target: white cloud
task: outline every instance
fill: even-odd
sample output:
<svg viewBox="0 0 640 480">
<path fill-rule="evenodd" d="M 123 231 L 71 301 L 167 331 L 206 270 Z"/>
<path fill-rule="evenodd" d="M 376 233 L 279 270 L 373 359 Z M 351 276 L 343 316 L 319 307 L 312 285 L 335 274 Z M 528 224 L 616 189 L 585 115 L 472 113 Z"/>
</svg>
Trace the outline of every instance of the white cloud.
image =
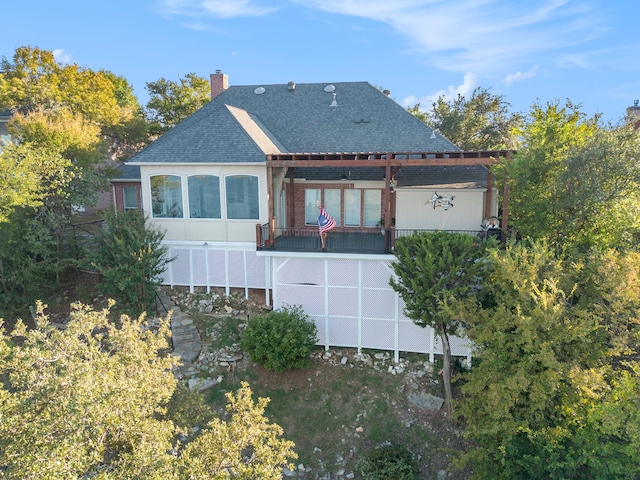
<svg viewBox="0 0 640 480">
<path fill-rule="evenodd" d="M 54 59 L 58 62 L 64 64 L 68 64 L 72 63 L 72 55 L 68 53 L 65 53 L 63 49 L 54 49 L 53 52 Z"/>
<path fill-rule="evenodd" d="M 158 5 L 158 9 L 161 13 L 169 15 L 178 15 L 194 17 L 206 16 L 216 18 L 249 17 L 260 17 L 277 10 L 279 7 L 263 5 L 266 2 L 258 2 L 254 0 L 159 0 Z"/>
<path fill-rule="evenodd" d="M 540 66 L 536 65 L 529 70 L 530 71 L 524 72 L 518 71 L 517 73 L 506 75 L 504 82 L 507 87 L 516 82 L 523 81 L 535 77 L 536 74 L 539 67 Z"/>
<path fill-rule="evenodd" d="M 455 86 L 451 85 L 445 90 L 439 90 L 437 91 L 422 97 L 418 97 L 413 95 L 407 97 L 402 100 L 402 104 L 406 107 L 412 107 L 419 103 L 421 106 L 420 111 L 426 111 L 430 109 L 433 102 L 442 97 L 447 101 L 451 101 L 457 98 L 459 95 L 469 97 L 473 91 L 478 85 L 478 79 L 476 75 L 468 71 L 464 76 L 462 84 Z"/>
<path fill-rule="evenodd" d="M 432 59 L 437 67 L 453 71 L 491 72 L 497 69 L 505 69 L 527 56 L 554 51 L 591 40 L 603 32 L 602 17 L 595 14 L 583 0 L 545 0 L 541 2 L 521 2 L 506 0 L 459 0 L 455 2 L 448 0 L 373 0 L 289 0 L 297 4 L 330 12 L 361 17 L 386 23 L 398 33 L 407 37 L 416 46 L 432 54 Z"/>
</svg>

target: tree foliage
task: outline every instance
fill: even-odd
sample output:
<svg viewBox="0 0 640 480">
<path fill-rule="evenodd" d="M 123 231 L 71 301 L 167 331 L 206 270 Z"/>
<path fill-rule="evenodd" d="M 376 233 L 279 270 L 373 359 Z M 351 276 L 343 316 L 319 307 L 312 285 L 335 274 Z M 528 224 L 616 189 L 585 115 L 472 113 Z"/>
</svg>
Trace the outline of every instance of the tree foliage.
<svg viewBox="0 0 640 480">
<path fill-rule="evenodd" d="M 283 467 L 288 465 L 288 458 L 298 458 L 293 451 L 293 442 L 280 438 L 283 432 L 281 427 L 276 424 L 271 424 L 263 414 L 269 400 L 261 397 L 257 403 L 253 402 L 248 384 L 242 381 L 242 386 L 235 395 L 231 393 L 226 394 L 228 401 L 226 409 L 231 418 L 226 422 L 216 418 L 209 423 L 207 429 L 185 448 L 181 460 L 182 470 L 186 473 L 185 478 L 196 480 L 221 479 L 242 479 L 281 480 Z"/>
<path fill-rule="evenodd" d="M 106 165 L 116 150 L 120 151 L 128 140 L 125 131 L 141 117 L 138 103 L 128 82 L 108 71 L 95 71 L 72 64 L 63 64 L 55 60 L 53 52 L 33 47 L 18 47 L 10 59 L 3 57 L 0 66 L 0 109 L 8 109 L 12 115 L 8 128 L 17 145 L 7 145 L 0 154 L 0 233 L 4 241 L 0 249 L 0 282 L 5 295 L 0 300 L 0 307 L 5 315 L 11 315 L 14 309 L 25 309 L 59 280 L 61 272 L 73 262 L 68 234 L 75 207 L 95 204 L 98 192 L 107 189 L 110 170 Z"/>
<path fill-rule="evenodd" d="M 510 148 L 514 148 L 514 131 L 522 117 L 518 114 L 509 112 L 510 105 L 503 96 L 493 94 L 487 89 L 478 87 L 474 90 L 469 98 L 459 94 L 456 99 L 449 101 L 442 95 L 431 105 L 431 109 L 425 112 L 420 111 L 420 104 L 416 105 L 408 110 L 463 150 L 486 150 Z"/>
<path fill-rule="evenodd" d="M 495 173 L 510 186 L 510 223 L 520 236 L 547 240 L 553 246 L 586 252 L 592 247 L 604 248 L 627 248 L 637 243 L 640 215 L 638 197 L 640 182 L 640 134 L 629 125 L 603 127 L 598 124 L 598 116 L 587 118 L 576 105 L 568 102 L 563 106 L 556 102 L 543 105 L 534 105 L 521 131 L 522 145 L 512 162 L 500 166 Z"/>
<path fill-rule="evenodd" d="M 0 465 L 4 465 L 9 478 L 79 478 L 99 471 L 105 479 L 110 471 L 122 469 L 138 475 L 159 478 L 154 472 L 158 464 L 165 463 L 173 432 L 171 423 L 158 419 L 176 384 L 171 372 L 174 358 L 157 356 L 159 351 L 167 348 L 168 324 L 163 324 L 158 335 L 142 331 L 141 319 L 133 320 L 122 317 L 119 328 L 109 321 L 107 311 L 95 312 L 79 306 L 64 331 L 49 325 L 45 317 L 40 315 L 36 329 L 29 330 L 20 322 L 10 336 L 2 332 L 0 369 L 5 379 L 1 409 L 3 420 L 0 424 Z"/>
<path fill-rule="evenodd" d="M 39 315 L 36 328 L 29 330 L 20 322 L 10 335 L 0 328 L 0 452 L 0 474 L 6 478 L 27 479 L 57 478 L 74 479 L 88 478 L 105 479 L 145 478 L 162 480 L 203 478 L 276 479 L 289 458 L 295 458 L 292 442 L 281 438 L 282 430 L 263 416 L 267 398 L 254 403 L 249 386 L 245 384 L 235 395 L 228 394 L 227 417 L 214 420 L 186 443 L 180 440 L 187 427 L 191 433 L 196 420 L 184 415 L 177 417 L 167 412 L 167 406 L 176 390 L 176 381 L 171 373 L 177 359 L 165 354 L 169 332 L 168 322 L 162 322 L 156 334 L 144 326 L 144 317 L 132 320 L 123 315 L 116 324 L 110 320 L 109 310 L 95 311 L 79 305 L 64 329 L 49 325 L 45 316 Z"/>
<path fill-rule="evenodd" d="M 97 247 L 91 256 L 91 263 L 103 277 L 101 287 L 106 295 L 117 299 L 123 309 L 136 315 L 145 312 L 150 312 L 155 304 L 156 289 L 160 284 L 160 276 L 171 259 L 167 257 L 168 249 L 161 243 L 164 236 L 162 232 L 146 226 L 144 217 L 136 210 L 122 212 L 107 211 L 104 216 L 106 227 L 97 238 Z"/>
<path fill-rule="evenodd" d="M 480 276 L 484 264 L 481 260 L 489 243 L 483 243 L 476 237 L 470 235 L 449 233 L 442 231 L 416 233 L 399 238 L 394 253 L 397 260 L 392 264 L 395 275 L 390 281 L 392 288 L 400 294 L 405 304 L 405 313 L 417 325 L 424 327 L 429 326 L 435 329 L 443 342 L 443 379 L 449 412 L 451 412 L 452 389 L 451 384 L 451 353 L 449 343 L 449 336 L 456 333 L 462 325 L 459 317 L 452 315 L 449 306 L 453 299 L 466 297 L 475 293 L 480 283 Z"/>
<path fill-rule="evenodd" d="M 640 283 L 640 255 L 633 253 L 623 255 L 613 252 L 594 255 L 581 262 L 560 260 L 544 243 L 520 245 L 492 253 L 492 271 L 484 303 L 468 310 L 465 316 L 468 336 L 477 347 L 474 365 L 462 387 L 463 400 L 457 413 L 467 422 L 466 435 L 478 444 L 467 454 L 477 478 L 506 479 L 529 479 L 636 478 L 640 468 L 637 452 L 640 445 L 639 365 L 637 355 L 640 326 L 638 315 Z"/>
<path fill-rule="evenodd" d="M 311 352 L 317 341 L 317 327 L 302 310 L 300 306 L 284 306 L 283 308 L 270 312 L 264 317 L 257 316 L 250 318 L 243 335 L 242 347 L 248 353 L 253 361 L 262 365 L 269 370 L 280 372 L 293 368 L 307 368 L 310 363 L 309 359 Z"/>
<path fill-rule="evenodd" d="M 155 136 L 161 135 L 196 111 L 210 100 L 210 89 L 209 82 L 204 78 L 198 76 L 194 73 L 188 73 L 177 82 L 161 78 L 154 82 L 148 82 L 145 87 L 149 93 L 150 98 L 146 105 L 146 111 L 150 124 L 150 133 Z"/>
</svg>

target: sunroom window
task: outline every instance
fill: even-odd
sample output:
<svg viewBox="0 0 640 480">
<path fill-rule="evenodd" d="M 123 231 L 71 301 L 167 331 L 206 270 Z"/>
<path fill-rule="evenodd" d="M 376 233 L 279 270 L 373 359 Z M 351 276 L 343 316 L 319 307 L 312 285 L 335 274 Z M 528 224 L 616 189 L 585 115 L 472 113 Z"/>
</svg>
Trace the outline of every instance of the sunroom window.
<svg viewBox="0 0 640 480">
<path fill-rule="evenodd" d="M 258 177 L 250 175 L 236 175 L 225 177 L 227 216 L 228 219 L 251 219 L 258 220 L 259 216 Z"/>
<path fill-rule="evenodd" d="M 187 181 L 188 185 L 189 207 L 189 214 L 190 218 L 211 218 L 220 219 L 221 217 L 219 176 L 210 175 L 195 175 L 188 177 Z"/>
<path fill-rule="evenodd" d="M 152 215 L 156 218 L 183 218 L 183 212 L 181 177 L 174 175 L 155 175 L 150 178 L 152 203 Z"/>
</svg>

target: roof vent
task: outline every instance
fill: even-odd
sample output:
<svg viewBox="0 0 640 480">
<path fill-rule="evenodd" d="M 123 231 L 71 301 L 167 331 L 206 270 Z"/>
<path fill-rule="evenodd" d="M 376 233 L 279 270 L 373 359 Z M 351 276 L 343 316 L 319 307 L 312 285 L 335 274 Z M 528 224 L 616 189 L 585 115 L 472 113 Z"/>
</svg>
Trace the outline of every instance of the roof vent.
<svg viewBox="0 0 640 480">
<path fill-rule="evenodd" d="M 338 106 L 336 99 L 336 93 L 334 92 L 333 91 L 332 96 L 333 97 L 332 101 L 330 105 L 331 107 L 335 107 Z"/>
<path fill-rule="evenodd" d="M 287 87 L 289 91 L 294 91 L 296 87 L 296 83 L 292 81 L 290 81 L 289 83 L 288 81 Z"/>
<path fill-rule="evenodd" d="M 265 93 L 266 89 L 264 87 L 260 86 L 261 87 L 257 87 L 254 91 L 254 94 L 259 95 Z"/>
<path fill-rule="evenodd" d="M 335 91 L 335 86 L 331 84 L 324 86 L 324 91 L 328 93 L 331 93 Z"/>
<path fill-rule="evenodd" d="M 634 100 L 634 106 L 635 106 L 637 107 L 639 103 L 639 100 Z"/>
<path fill-rule="evenodd" d="M 390 97 L 390 92 L 391 94 L 390 90 L 386 89 L 382 92 L 386 97 Z"/>
</svg>

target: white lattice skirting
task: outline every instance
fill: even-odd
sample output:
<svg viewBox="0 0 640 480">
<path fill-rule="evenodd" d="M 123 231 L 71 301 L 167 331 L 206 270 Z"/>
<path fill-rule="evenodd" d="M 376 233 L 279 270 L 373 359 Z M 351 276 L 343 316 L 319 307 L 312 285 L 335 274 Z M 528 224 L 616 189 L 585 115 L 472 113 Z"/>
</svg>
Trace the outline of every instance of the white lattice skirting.
<svg viewBox="0 0 640 480">
<path fill-rule="evenodd" d="M 224 287 L 228 293 L 231 288 L 244 289 L 247 297 L 250 289 L 262 289 L 266 291 L 265 302 L 269 303 L 269 291 L 272 291 L 274 309 L 287 305 L 300 305 L 318 327 L 319 344 L 327 347 L 344 347 L 393 351 L 397 362 L 401 352 L 428 353 L 430 361 L 434 362 L 434 356 L 443 354 L 439 337 L 431 327 L 420 328 L 404 315 L 404 303 L 388 283 L 393 273 L 390 265 L 394 258 L 390 255 L 355 255 L 315 253 L 256 252 L 254 244 L 213 244 L 209 245 L 166 242 L 174 259 L 165 273 L 163 284 L 189 286 L 192 292 L 195 287 Z M 467 339 L 452 336 L 450 340 L 452 355 L 466 358 L 471 362 L 471 350 Z"/>
</svg>

